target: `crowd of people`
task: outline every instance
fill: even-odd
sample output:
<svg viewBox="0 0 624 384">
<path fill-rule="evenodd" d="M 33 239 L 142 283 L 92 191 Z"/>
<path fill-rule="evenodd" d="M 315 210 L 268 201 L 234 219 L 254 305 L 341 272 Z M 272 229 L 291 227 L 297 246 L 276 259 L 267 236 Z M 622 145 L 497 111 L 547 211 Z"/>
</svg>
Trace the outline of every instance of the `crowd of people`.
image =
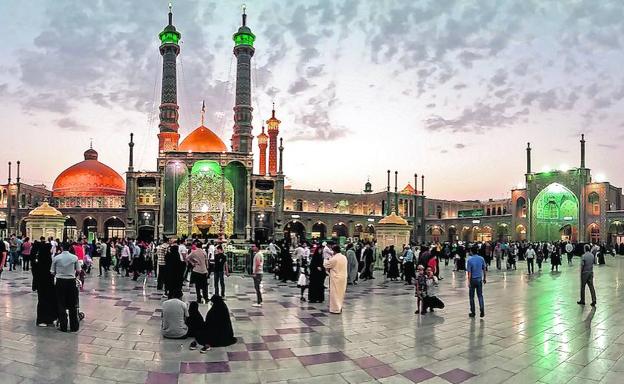
<svg viewBox="0 0 624 384">
<path fill-rule="evenodd" d="M 115 273 L 122 278 L 156 278 L 158 290 L 163 291 L 162 333 L 165 338 L 194 338 L 189 348 L 205 352 L 213 346 L 224 346 L 236 342 L 226 303 L 225 278 L 230 275 L 224 244 L 196 239 L 170 239 L 159 243 L 125 239 L 61 241 L 50 237 L 33 240 L 14 235 L 0 242 L 0 277 L 6 266 L 11 271 L 21 269 L 32 273 L 32 288 L 38 295 L 37 326 L 56 326 L 63 331 L 77 332 L 82 314 L 79 310 L 79 291 L 84 289 L 86 276 L 90 274 L 96 259 L 99 276 Z M 263 251 L 258 244 L 251 244 L 248 272 L 253 276 L 256 297 L 255 308 L 263 305 L 262 284 L 264 273 L 269 272 L 282 282 L 296 282 L 302 302 L 325 303 L 325 289 L 329 290 L 329 312 L 336 315 L 342 312 L 348 285 L 355 289 L 359 281 L 372 280 L 377 269 L 381 269 L 386 283 L 400 281 L 415 288 L 416 314 L 425 314 L 446 306 L 439 297 L 440 263 L 451 264 L 455 272 L 465 272 L 470 304 L 470 317 L 476 317 L 475 294 L 478 301 L 480 318 L 485 316 L 483 288 L 489 270 L 517 270 L 517 261 L 525 261 L 528 275 L 541 271 L 544 263 L 549 263 L 551 272 L 557 273 L 564 258 L 572 266 L 574 256 L 581 256 L 581 294 L 578 304 L 585 305 L 585 287 L 589 287 L 592 298 L 591 306 L 596 306 L 596 296 L 593 284 L 593 264 L 606 264 L 605 256 L 622 250 L 595 244 L 580 244 L 568 242 L 455 242 L 404 245 L 400 248 L 390 245 L 379 251 L 376 243 L 356 240 L 342 244 L 314 241 L 271 241 Z M 182 301 L 183 289 L 186 284 L 195 288 L 196 300 L 187 304 Z M 211 306 L 204 319 L 199 306 L 211 302 Z M 210 275 L 214 276 L 214 294 L 209 298 Z"/>
</svg>

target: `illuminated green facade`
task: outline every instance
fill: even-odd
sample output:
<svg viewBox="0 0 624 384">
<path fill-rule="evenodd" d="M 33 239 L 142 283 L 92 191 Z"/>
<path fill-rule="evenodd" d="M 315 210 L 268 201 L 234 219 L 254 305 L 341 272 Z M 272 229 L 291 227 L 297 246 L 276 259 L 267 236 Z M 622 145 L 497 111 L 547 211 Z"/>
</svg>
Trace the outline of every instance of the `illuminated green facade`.
<svg viewBox="0 0 624 384">
<path fill-rule="evenodd" d="M 556 182 L 549 185 L 539 192 L 532 204 L 532 210 L 531 223 L 534 241 L 555 241 L 575 238 L 578 231 L 579 220 L 579 202 L 577 197 L 567 188 Z"/>
</svg>

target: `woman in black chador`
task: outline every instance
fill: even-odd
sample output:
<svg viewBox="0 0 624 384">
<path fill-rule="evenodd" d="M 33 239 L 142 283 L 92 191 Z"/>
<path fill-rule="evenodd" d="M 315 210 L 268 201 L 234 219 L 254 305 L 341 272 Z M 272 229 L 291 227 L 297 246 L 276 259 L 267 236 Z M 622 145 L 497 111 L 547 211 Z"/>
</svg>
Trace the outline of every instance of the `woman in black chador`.
<svg viewBox="0 0 624 384">
<path fill-rule="evenodd" d="M 389 250 L 388 252 L 389 264 L 389 268 L 387 276 L 388 279 L 394 280 L 398 279 L 399 275 L 399 262 L 397 258 L 395 248 L 394 250 L 394 245 L 391 245 Z"/>
<path fill-rule="evenodd" d="M 313 303 L 322 303 L 324 300 L 324 287 L 326 275 L 326 271 L 323 265 L 322 246 L 318 246 L 313 253 L 309 267 L 309 277 L 308 298 L 308 302 Z"/>
<path fill-rule="evenodd" d="M 52 261 L 51 248 L 53 246 L 42 237 L 37 247 L 37 252 L 33 254 L 34 258 L 33 271 L 37 270 L 32 277 L 37 281 L 32 284 L 36 286 L 38 297 L 36 324 L 40 326 L 52 326 L 54 321 L 58 319 L 56 296 L 54 282 L 54 277 L 50 272 Z"/>
<path fill-rule="evenodd" d="M 169 249 L 165 256 L 165 270 L 167 275 L 165 278 L 165 283 L 166 289 L 169 299 L 172 298 L 174 293 L 178 291 L 182 291 L 183 279 L 185 264 L 180 258 L 179 248 L 177 244 L 173 244 Z"/>
<path fill-rule="evenodd" d="M 234 335 L 229 310 L 222 297 L 218 295 L 213 295 L 211 299 L 212 305 L 210 309 L 206 315 L 204 331 L 204 335 L 198 339 L 198 342 L 204 345 L 208 345 L 211 347 L 225 347 L 236 343 L 237 339 Z"/>
</svg>

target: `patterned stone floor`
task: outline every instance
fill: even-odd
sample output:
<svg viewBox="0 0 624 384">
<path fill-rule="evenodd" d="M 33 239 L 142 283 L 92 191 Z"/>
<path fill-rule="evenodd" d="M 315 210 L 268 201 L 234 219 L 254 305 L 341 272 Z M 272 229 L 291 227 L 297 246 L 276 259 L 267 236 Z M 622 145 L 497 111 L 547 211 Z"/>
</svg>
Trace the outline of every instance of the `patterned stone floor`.
<svg viewBox="0 0 624 384">
<path fill-rule="evenodd" d="M 0 284 L 0 383 L 142 383 L 157 384 L 180 383 L 356 383 L 371 382 L 394 383 L 624 383 L 624 313 L 621 309 L 624 295 L 622 284 L 624 261 L 610 258 L 607 266 L 596 266 L 596 282 L 599 300 L 597 309 L 578 306 L 578 258 L 573 267 L 563 266 L 561 273 L 551 274 L 547 263 L 542 274 L 528 277 L 524 270 L 492 272 L 485 288 L 486 319 L 469 319 L 464 274 L 454 274 L 448 266 L 442 271 L 441 296 L 447 306 L 444 310 L 422 316 L 413 315 L 415 304 L 411 289 L 400 283 L 384 283 L 383 277 L 349 288 L 344 313 L 339 316 L 328 314 L 325 305 L 300 303 L 295 286 L 278 284 L 271 278 L 265 278 L 265 307 L 251 308 L 254 296 L 252 279 L 234 276 L 227 279 L 228 302 L 239 343 L 227 348 L 216 348 L 204 355 L 188 349 L 189 341 L 164 340 L 159 336 L 161 298 L 155 289 L 153 278 L 141 284 L 113 274 L 105 278 L 89 277 L 81 301 L 81 308 L 87 315 L 78 334 L 65 334 L 49 328 L 36 328 L 34 321 L 35 295 L 30 292 L 30 274 L 4 271 Z M 186 292 L 185 299 L 192 299 L 194 295 Z"/>
</svg>

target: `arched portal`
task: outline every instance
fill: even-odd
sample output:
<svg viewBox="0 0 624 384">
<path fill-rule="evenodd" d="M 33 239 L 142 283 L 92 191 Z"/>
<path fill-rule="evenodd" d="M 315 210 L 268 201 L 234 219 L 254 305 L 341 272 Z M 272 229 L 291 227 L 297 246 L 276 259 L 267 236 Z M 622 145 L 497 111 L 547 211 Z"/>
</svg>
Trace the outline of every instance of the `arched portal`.
<svg viewBox="0 0 624 384">
<path fill-rule="evenodd" d="M 314 223 L 312 227 L 311 235 L 313 239 L 325 239 L 327 236 L 327 227 L 323 222 L 319 221 L 315 223 Z"/>
<path fill-rule="evenodd" d="M 520 224 L 521 225 L 517 225 L 515 230 L 516 236 L 516 241 L 525 241 L 526 239 L 526 228 L 524 225 Z"/>
<path fill-rule="evenodd" d="M 587 201 L 588 199 L 588 213 L 591 215 L 600 215 L 600 199 L 598 193 L 594 192 L 591 192 L 588 196 Z"/>
<path fill-rule="evenodd" d="M 465 242 L 472 241 L 471 234 L 471 228 L 467 226 L 463 226 L 465 227 L 462 227 L 461 234 L 460 233 L 461 240 Z"/>
<path fill-rule="evenodd" d="M 367 227 L 367 233 L 372 236 L 373 235 L 375 234 L 375 226 L 372 224 L 368 224 Z"/>
<path fill-rule="evenodd" d="M 599 225 L 595 223 L 591 223 L 587 228 L 587 240 L 592 243 L 596 244 L 600 243 L 600 229 Z"/>
<path fill-rule="evenodd" d="M 89 242 L 93 241 L 97 236 L 97 220 L 92 217 L 87 217 L 83 222 L 83 231 L 82 229 L 83 236 L 87 238 Z"/>
<path fill-rule="evenodd" d="M 349 236 L 348 229 L 345 223 L 341 222 L 334 224 L 333 228 L 332 229 L 332 237 L 334 238 L 347 237 Z"/>
<path fill-rule="evenodd" d="M 284 228 L 284 234 L 286 238 L 290 240 L 293 244 L 297 244 L 306 239 L 306 232 L 305 227 L 300 221 L 294 220 L 287 223 Z"/>
<path fill-rule="evenodd" d="M 63 237 L 63 241 L 72 241 L 77 240 L 78 234 L 77 223 L 75 219 L 69 216 L 67 216 L 64 224 Z"/>
<path fill-rule="evenodd" d="M 453 225 L 449 227 L 447 233 L 447 237 L 448 241 L 452 243 L 458 240 L 457 235 L 457 228 Z"/>
<path fill-rule="evenodd" d="M 211 216 L 213 224 L 207 233 L 215 235 L 219 234 L 222 226 L 224 234 L 231 236 L 234 231 L 234 189 L 228 178 L 223 176 L 221 166 L 213 161 L 200 161 L 195 163 L 191 171 L 190 179 L 190 216 L 189 212 L 189 177 L 185 175 L 179 186 L 177 193 L 177 235 L 183 235 L 200 234 L 201 232 L 195 223 L 205 216 Z M 191 231 L 189 234 L 189 215 L 191 222 Z"/>
<path fill-rule="evenodd" d="M 532 219 L 531 223 L 533 236 L 531 241 L 551 241 L 564 240 L 577 241 L 578 221 L 578 211 L 579 203 L 577 197 L 566 187 L 558 183 L 552 183 L 537 194 L 532 206 Z"/>
<path fill-rule="evenodd" d="M 516 201 L 516 217 L 519 218 L 526 218 L 527 209 L 526 205 L 526 201 L 524 197 L 519 197 Z"/>
<path fill-rule="evenodd" d="M 443 230 L 440 226 L 436 225 L 430 228 L 431 240 L 431 241 L 435 243 L 439 243 L 443 234 L 444 231 Z"/>
<path fill-rule="evenodd" d="M 618 246 L 624 242 L 624 222 L 615 220 L 609 225 L 607 241 L 609 242 L 609 245 Z"/>
<path fill-rule="evenodd" d="M 125 224 L 120 218 L 116 217 L 112 217 L 105 221 L 104 226 L 104 233 L 105 239 L 113 239 L 111 238 L 123 239 L 125 236 Z"/>
<path fill-rule="evenodd" d="M 474 226 L 473 229 L 473 239 L 474 241 L 483 242 L 488 242 L 492 241 L 492 228 L 487 225 L 482 227 Z"/>
<path fill-rule="evenodd" d="M 354 232 L 353 237 L 360 238 L 362 237 L 363 228 L 362 224 L 359 224 L 359 223 L 354 226 Z"/>
</svg>

